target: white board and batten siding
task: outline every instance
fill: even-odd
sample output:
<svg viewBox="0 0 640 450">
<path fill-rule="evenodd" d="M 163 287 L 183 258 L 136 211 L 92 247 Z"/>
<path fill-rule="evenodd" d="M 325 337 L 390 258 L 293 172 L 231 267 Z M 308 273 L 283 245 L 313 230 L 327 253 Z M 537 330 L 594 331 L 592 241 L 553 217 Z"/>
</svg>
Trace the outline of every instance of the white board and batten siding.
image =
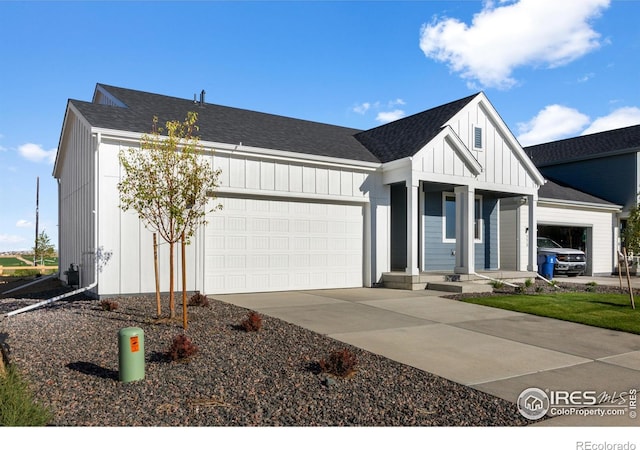
<svg viewBox="0 0 640 450">
<path fill-rule="evenodd" d="M 99 275 L 99 296 L 108 296 L 127 294 L 155 293 L 155 282 L 153 252 L 153 234 L 144 225 L 133 210 L 125 212 L 121 210 L 117 185 L 123 173 L 118 160 L 119 151 L 127 148 L 132 144 L 128 142 L 123 143 L 105 138 L 100 145 L 99 156 L 99 181 L 100 185 L 99 202 L 100 217 L 99 230 L 99 243 L 105 256 Z M 200 290 L 199 284 L 203 278 L 199 237 L 197 233 L 190 245 L 186 247 L 187 290 L 191 291 Z M 159 248 L 158 257 L 160 288 L 163 292 L 169 292 L 169 245 L 158 236 Z M 180 243 L 174 246 L 174 289 L 182 290 Z"/>
<path fill-rule="evenodd" d="M 212 158 L 213 167 L 222 171 L 216 203 L 220 203 L 224 209 L 209 214 L 204 239 L 204 293 L 230 293 L 354 287 L 363 287 L 364 265 L 364 205 L 368 200 L 368 193 L 362 191 L 368 174 L 363 170 L 329 167 L 319 164 L 282 161 L 268 161 L 218 152 Z"/>
<path fill-rule="evenodd" d="M 95 218 L 95 186 L 94 182 L 95 172 L 95 140 L 88 125 L 74 114 L 69 114 L 66 119 L 66 131 L 61 143 L 61 148 L 65 148 L 65 152 L 60 152 L 56 166 L 56 176 L 60 179 L 59 190 L 59 234 L 60 278 L 64 281 L 68 280 L 64 274 L 71 264 L 77 265 L 80 272 L 80 282 L 83 287 L 92 284 L 95 278 L 95 260 L 94 256 L 95 240 L 94 228 Z"/>
<path fill-rule="evenodd" d="M 452 133 L 441 132 L 439 136 L 433 139 L 412 158 L 412 170 L 416 172 L 422 180 L 471 186 L 475 188 L 524 195 L 532 195 L 536 193 L 542 178 L 509 130 L 483 95 L 479 95 L 446 123 Z M 468 162 L 463 157 L 463 153 L 468 159 L 475 160 L 481 169 L 479 173 L 474 174 Z M 477 148 L 474 129 L 481 129 L 481 146 Z"/>
</svg>

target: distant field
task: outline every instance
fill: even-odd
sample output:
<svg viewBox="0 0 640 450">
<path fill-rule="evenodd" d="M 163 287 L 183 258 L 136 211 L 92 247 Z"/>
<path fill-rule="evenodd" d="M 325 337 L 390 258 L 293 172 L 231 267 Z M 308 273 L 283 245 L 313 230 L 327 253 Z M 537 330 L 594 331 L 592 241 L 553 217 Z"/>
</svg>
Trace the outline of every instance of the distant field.
<svg viewBox="0 0 640 450">
<path fill-rule="evenodd" d="M 58 264 L 58 257 L 48 257 L 43 259 L 43 265 L 48 266 L 57 266 Z M 28 261 L 33 261 L 33 255 L 22 255 L 22 257 Z M 37 260 L 38 264 L 40 264 L 40 260 Z"/>
<path fill-rule="evenodd" d="M 14 257 L 0 257 L 0 266 L 11 267 L 19 267 L 30 266 L 27 264 L 23 261 Z"/>
</svg>

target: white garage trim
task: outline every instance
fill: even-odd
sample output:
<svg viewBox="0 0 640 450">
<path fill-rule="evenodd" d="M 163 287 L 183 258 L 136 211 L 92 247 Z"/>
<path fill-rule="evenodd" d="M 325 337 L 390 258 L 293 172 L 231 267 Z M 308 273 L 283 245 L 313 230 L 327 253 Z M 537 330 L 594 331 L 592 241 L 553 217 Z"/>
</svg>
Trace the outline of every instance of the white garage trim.
<svg viewBox="0 0 640 450">
<path fill-rule="evenodd" d="M 364 204 L 316 202 L 270 197 L 219 197 L 216 201 L 223 205 L 223 209 L 209 215 L 204 238 L 204 292 L 209 294 L 356 287 L 363 287 L 363 220 Z"/>
</svg>

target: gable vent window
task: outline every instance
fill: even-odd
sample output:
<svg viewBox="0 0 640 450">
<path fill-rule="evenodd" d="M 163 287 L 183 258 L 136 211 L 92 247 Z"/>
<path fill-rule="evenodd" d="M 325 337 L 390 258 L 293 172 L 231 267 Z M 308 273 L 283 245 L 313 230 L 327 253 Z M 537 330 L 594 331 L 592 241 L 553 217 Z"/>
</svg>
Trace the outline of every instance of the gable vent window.
<svg viewBox="0 0 640 450">
<path fill-rule="evenodd" d="M 474 149 L 482 149 L 483 147 L 483 143 L 482 128 L 477 127 L 473 127 L 473 145 Z"/>
</svg>

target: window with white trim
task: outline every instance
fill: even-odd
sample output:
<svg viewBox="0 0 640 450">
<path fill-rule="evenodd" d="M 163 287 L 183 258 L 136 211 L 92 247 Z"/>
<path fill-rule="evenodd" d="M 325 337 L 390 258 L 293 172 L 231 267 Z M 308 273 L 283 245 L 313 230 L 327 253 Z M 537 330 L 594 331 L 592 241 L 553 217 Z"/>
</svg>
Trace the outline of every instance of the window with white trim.
<svg viewBox="0 0 640 450">
<path fill-rule="evenodd" d="M 448 243 L 452 243 L 456 242 L 456 195 L 453 193 L 443 193 L 443 242 Z M 483 223 L 482 218 L 482 196 L 476 194 L 474 202 L 474 240 L 477 244 L 482 242 L 482 227 Z"/>
</svg>

